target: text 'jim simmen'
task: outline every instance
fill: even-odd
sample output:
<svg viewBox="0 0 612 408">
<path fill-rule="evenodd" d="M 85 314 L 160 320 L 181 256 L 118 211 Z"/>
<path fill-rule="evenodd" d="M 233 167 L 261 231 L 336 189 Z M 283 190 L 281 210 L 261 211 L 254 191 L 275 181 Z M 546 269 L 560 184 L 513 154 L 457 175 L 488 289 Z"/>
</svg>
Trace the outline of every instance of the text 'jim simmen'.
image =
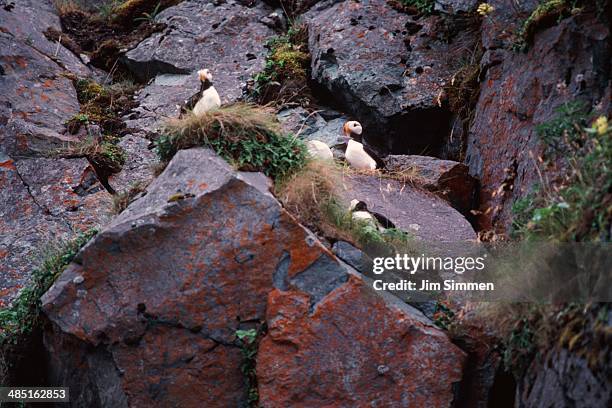
<svg viewBox="0 0 612 408">
<path fill-rule="evenodd" d="M 428 280 L 423 280 L 419 282 L 408 280 L 401 280 L 398 282 L 385 282 L 381 280 L 374 280 L 373 284 L 374 290 L 397 291 L 472 291 L 495 291 L 494 283 L 490 282 L 457 282 L 454 280 L 446 280 L 441 283 L 437 282 L 431 282 Z"/>
</svg>

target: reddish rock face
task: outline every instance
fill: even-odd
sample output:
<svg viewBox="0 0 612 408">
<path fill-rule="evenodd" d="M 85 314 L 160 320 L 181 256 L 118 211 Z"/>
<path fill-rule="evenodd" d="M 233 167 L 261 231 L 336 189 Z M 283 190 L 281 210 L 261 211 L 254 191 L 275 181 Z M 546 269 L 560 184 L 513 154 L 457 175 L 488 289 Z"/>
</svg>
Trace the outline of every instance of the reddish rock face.
<svg viewBox="0 0 612 408">
<path fill-rule="evenodd" d="M 114 377 L 119 371 L 121 392 L 116 401 L 125 399 L 133 406 L 237 406 L 246 400 L 246 391 L 240 370 L 242 353 L 234 342 L 236 329 L 265 320 L 266 297 L 275 283 L 283 287 L 306 287 L 316 275 L 312 293 L 322 293 L 346 279 L 346 270 L 313 237 L 287 214 L 267 190 L 267 183 L 255 174 L 237 174 L 221 159 L 203 148 L 179 152 L 161 176 L 150 185 L 146 195 L 136 201 L 83 249 L 76 263 L 71 265 L 43 298 L 44 311 L 59 329 L 47 334 L 47 344 L 54 345 L 65 335 L 78 339 L 79 343 L 102 350 L 112 359 L 111 368 L 104 375 Z M 78 357 L 57 362 L 56 379 L 66 378 L 65 374 L 79 367 Z M 97 398 L 98 383 L 90 389 L 75 383 L 75 398 L 84 398 L 90 393 Z M 81 368 L 81 376 L 91 376 L 95 367 Z M 52 352 L 68 355 L 70 350 L 59 348 Z"/>
<path fill-rule="evenodd" d="M 469 133 L 466 161 L 472 175 L 481 180 L 480 209 L 482 213 L 478 218 L 480 228 L 508 231 L 511 223 L 513 203 L 531 191 L 535 185 L 541 183 L 537 170 L 539 157 L 543 152 L 543 147 L 535 131 L 535 126 L 548 121 L 556 116 L 555 109 L 564 103 L 582 99 L 604 111 L 609 111 L 610 92 L 609 81 L 609 44 L 610 38 L 609 29 L 590 14 L 576 16 L 563 20 L 558 24 L 537 33 L 528 53 L 514 52 L 509 49 L 511 44 L 507 34 L 521 22 L 515 11 L 504 2 L 500 0 L 490 2 L 497 10 L 486 18 L 483 27 L 483 44 L 487 50 L 481 63 L 486 72 L 475 114 L 473 125 Z M 551 170 L 547 176 L 550 181 L 555 179 L 555 170 Z"/>
<path fill-rule="evenodd" d="M 247 391 L 241 371 L 242 355 L 234 331 L 267 322 L 271 332 L 264 338 L 260 355 L 261 394 L 264 406 L 280 406 L 269 396 L 282 391 L 279 399 L 289 401 L 294 393 L 318 394 L 320 378 L 333 387 L 343 386 L 345 391 L 330 393 L 341 401 L 376 400 L 387 401 L 422 401 L 431 397 L 445 406 L 452 400 L 452 384 L 460 379 L 463 355 L 443 334 L 421 315 L 392 296 L 378 294 L 340 262 L 286 212 L 268 191 L 267 179 L 256 173 L 235 173 L 228 164 L 205 148 L 180 151 L 147 191 L 86 246 L 42 299 L 43 308 L 51 323 L 45 341 L 51 357 L 52 381 L 70 385 L 74 398 L 84 405 L 121 406 L 239 406 L 246 402 Z M 297 342 L 300 353 L 313 362 L 312 368 L 300 374 L 300 359 L 287 364 L 287 339 Z M 292 390 L 283 389 L 288 373 L 274 367 L 286 366 L 294 380 L 305 388 Z M 332 355 L 339 361 L 332 371 L 323 368 Z M 401 387 L 391 386 L 389 381 L 401 382 Z"/>
<path fill-rule="evenodd" d="M 259 383 L 260 404 L 264 407 L 314 407 L 383 406 L 406 407 L 451 407 L 454 398 L 453 385 L 461 379 L 465 355 L 439 330 L 413 309 L 393 297 L 383 297 L 369 288 L 362 278 L 352 275 L 347 283 L 333 290 L 312 308 L 309 296 L 301 292 L 276 290 L 270 293 L 267 312 L 268 334 L 260 344 L 257 360 L 257 372 Z"/>
</svg>

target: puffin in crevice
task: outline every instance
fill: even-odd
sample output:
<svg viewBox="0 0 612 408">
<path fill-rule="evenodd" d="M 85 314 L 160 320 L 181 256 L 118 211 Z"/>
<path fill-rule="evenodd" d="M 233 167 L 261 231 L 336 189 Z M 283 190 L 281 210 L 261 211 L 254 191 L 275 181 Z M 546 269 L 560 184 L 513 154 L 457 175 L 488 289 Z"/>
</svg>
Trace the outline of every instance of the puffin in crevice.
<svg viewBox="0 0 612 408">
<path fill-rule="evenodd" d="M 367 208 L 367 204 L 365 202 L 355 199 L 350 202 L 349 211 L 351 212 L 351 216 L 353 220 L 371 222 L 377 227 L 379 231 L 384 232 L 384 230 L 392 228 L 396 228 L 395 224 L 386 217 L 381 214 L 371 211 Z"/>
<path fill-rule="evenodd" d="M 198 76 L 201 83 L 199 91 L 187 100 L 181 108 L 181 117 L 190 111 L 192 111 L 195 116 L 199 117 L 206 112 L 219 108 L 221 105 L 221 101 L 218 93 L 212 83 L 212 75 L 208 69 L 203 69 L 198 71 Z"/>
<path fill-rule="evenodd" d="M 371 148 L 363 144 L 362 139 L 362 134 L 363 130 L 361 124 L 356 121 L 347 121 L 343 127 L 344 136 L 349 138 L 345 154 L 345 157 L 350 166 L 362 170 L 372 170 L 384 167 L 384 163 Z"/>
</svg>

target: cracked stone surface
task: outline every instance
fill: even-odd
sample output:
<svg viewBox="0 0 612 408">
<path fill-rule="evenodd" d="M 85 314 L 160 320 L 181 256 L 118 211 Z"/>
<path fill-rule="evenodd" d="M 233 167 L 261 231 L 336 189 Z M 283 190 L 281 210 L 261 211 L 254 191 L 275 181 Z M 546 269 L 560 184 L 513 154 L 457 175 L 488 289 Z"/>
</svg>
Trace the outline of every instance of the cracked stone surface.
<svg viewBox="0 0 612 408">
<path fill-rule="evenodd" d="M 12 9 L 0 7 L 0 307 L 8 304 L 28 281 L 31 272 L 39 262 L 39 255 L 51 244 L 97 225 L 104 219 L 111 198 L 100 185 L 87 161 L 83 159 L 60 159 L 51 157 L 52 152 L 77 138 L 64 134 L 64 123 L 79 112 L 79 104 L 71 80 L 64 75 L 70 73 L 80 76 L 92 76 L 92 71 L 67 49 L 46 39 L 42 33 L 48 26 L 60 30 L 59 20 L 50 1 L 23 0 L 15 3 Z"/>
<path fill-rule="evenodd" d="M 241 371 L 242 355 L 235 336 L 236 330 L 267 323 L 272 332 L 263 340 L 260 364 L 266 366 L 260 384 L 263 406 L 287 406 L 269 399 L 299 365 L 277 350 L 284 347 L 284 317 L 291 315 L 291 324 L 303 325 L 321 337 L 306 336 L 299 354 L 308 359 L 317 347 L 312 366 L 294 379 L 302 381 L 297 393 L 308 395 L 321 391 L 315 384 L 322 375 L 332 384 L 342 383 L 343 371 L 383 333 L 375 331 L 391 324 L 394 328 L 393 342 L 381 344 L 349 386 L 357 386 L 371 376 L 373 359 L 392 368 L 390 375 L 408 388 L 401 394 L 392 392 L 384 401 L 398 401 L 402 398 L 421 398 L 415 388 L 433 382 L 433 375 L 426 379 L 414 380 L 406 375 L 408 369 L 435 364 L 443 375 L 435 380 L 435 400 L 447 401 L 460 374 L 464 356 L 432 322 L 393 296 L 376 294 L 361 276 L 350 270 L 287 213 L 270 193 L 266 178 L 256 173 L 238 173 L 208 149 L 199 148 L 179 151 L 161 175 L 150 184 L 145 195 L 137 199 L 88 244 L 42 298 L 43 310 L 52 323 L 45 335 L 45 344 L 53 356 L 53 379 L 71 387 L 71 399 L 87 407 L 105 398 L 104 406 L 243 406 L 248 395 Z M 360 304 L 359 314 L 369 311 L 369 319 L 379 321 L 371 335 L 339 337 L 335 328 L 349 325 L 350 304 Z M 320 362 L 331 359 L 336 342 L 315 341 L 336 338 L 347 348 L 360 351 L 335 365 L 333 371 L 322 373 Z M 346 389 L 346 402 L 378 397 L 378 392 L 368 388 L 355 393 Z M 401 349 L 406 362 L 395 366 L 390 356 Z M 424 335 L 431 335 L 431 344 L 406 348 L 410 344 L 420 344 Z M 363 324 L 351 329 L 356 335 L 367 328 Z M 291 361 L 283 371 L 278 364 Z M 300 329 L 290 336 L 300 336 Z"/>
<path fill-rule="evenodd" d="M 235 101 L 242 96 L 243 84 L 256 73 L 262 70 L 267 52 L 264 46 L 266 40 L 277 33 L 260 21 L 274 10 L 262 2 L 250 8 L 237 1 L 218 2 L 185 0 L 176 6 L 164 10 L 156 19 L 168 25 L 167 29 L 163 32 L 152 35 L 126 54 L 126 63 L 133 73 L 145 80 L 154 80 L 137 95 L 140 105 L 132 119 L 132 126 L 154 131 L 158 122 L 164 118 L 178 116 L 179 106 L 199 89 L 197 74 L 198 69 L 209 68 L 213 75 L 213 82 L 224 104 Z"/>
</svg>

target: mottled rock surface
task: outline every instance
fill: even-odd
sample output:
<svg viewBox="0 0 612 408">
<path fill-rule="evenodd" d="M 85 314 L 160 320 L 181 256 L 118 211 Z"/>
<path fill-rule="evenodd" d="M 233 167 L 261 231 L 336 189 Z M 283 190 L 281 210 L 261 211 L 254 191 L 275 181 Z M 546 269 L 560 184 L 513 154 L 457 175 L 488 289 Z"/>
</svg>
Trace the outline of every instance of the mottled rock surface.
<svg viewBox="0 0 612 408">
<path fill-rule="evenodd" d="M 522 20 L 518 19 L 514 10 L 500 0 L 490 2 L 497 10 L 484 21 L 482 39 L 486 51 L 481 63 L 486 72 L 468 141 L 466 159 L 471 174 L 481 180 L 480 202 L 482 214 L 478 219 L 480 228 L 508 231 L 512 218 L 512 203 L 529 193 L 540 180 L 536 167 L 544 148 L 535 131 L 535 126 L 556 117 L 555 109 L 567 102 L 582 100 L 604 112 L 610 112 L 610 30 L 592 14 L 583 14 L 565 19 L 550 28 L 542 27 L 526 53 L 511 51 L 511 39 L 506 33 L 516 29 Z M 555 169 L 549 169 L 548 180 L 555 179 Z M 527 15 L 535 5 L 529 2 L 525 6 Z"/>
<path fill-rule="evenodd" d="M 178 106 L 198 91 L 200 84 L 196 73 L 199 69 L 208 68 L 213 75 L 213 82 L 223 103 L 233 102 L 242 96 L 242 89 L 245 82 L 262 69 L 267 51 L 264 47 L 265 41 L 276 32 L 260 21 L 274 10 L 261 2 L 251 8 L 236 1 L 223 2 L 186 0 L 161 12 L 155 21 L 167 24 L 167 29 L 148 38 L 126 54 L 125 62 L 135 75 L 144 80 L 155 79 L 137 95 L 141 106 L 136 110 L 138 122 L 131 122 L 153 132 L 156 123 L 165 117 L 178 117 Z"/>
<path fill-rule="evenodd" d="M 73 398 L 83 398 L 91 394 L 90 403 L 99 397 L 103 379 L 121 371 L 119 396 L 133 406 L 154 405 L 173 406 L 237 406 L 245 401 L 246 391 L 241 372 L 241 350 L 234 342 L 234 332 L 249 322 L 264 321 L 266 298 L 274 281 L 285 278 L 300 287 L 300 272 L 324 280 L 325 275 L 316 262 L 323 262 L 332 280 L 344 277 L 344 270 L 323 247 L 288 215 L 260 182 L 236 173 L 221 159 L 204 148 L 180 151 L 161 176 L 150 185 L 146 195 L 133 203 L 87 246 L 81 252 L 78 263 L 72 264 L 43 298 L 45 312 L 60 330 L 48 334 L 47 342 L 58 357 L 56 381 L 79 367 L 78 357 L 68 357 L 71 350 L 60 347 L 64 337 L 76 337 L 82 345 L 97 348 L 109 369 L 91 386 L 74 384 Z M 81 369 L 80 376 L 91 378 L 97 368 L 92 365 Z M 96 356 L 86 353 L 87 361 Z"/>
<path fill-rule="evenodd" d="M 38 255 L 49 245 L 99 224 L 105 217 L 110 197 L 102 188 L 87 161 L 83 159 L 62 159 L 48 158 L 51 153 L 77 137 L 64 135 L 64 123 L 79 112 L 79 105 L 72 82 L 66 75 L 70 73 L 81 76 L 91 75 L 90 69 L 68 50 L 59 44 L 48 41 L 42 33 L 49 27 L 59 30 L 60 24 L 51 1 L 27 1 L 14 2 L 13 7 L 0 7 L 0 306 L 7 305 L 29 280 L 30 273 L 39 260 Z"/>
<path fill-rule="evenodd" d="M 473 177 L 469 175 L 469 170 L 467 166 L 458 162 L 447 160 L 443 160 L 428 156 L 408 155 L 390 155 L 385 158 L 385 171 L 394 173 L 395 172 L 405 173 L 413 178 L 414 182 L 426 189 L 433 192 L 449 201 L 456 209 L 465 214 L 471 209 L 475 199 L 477 182 Z"/>
<path fill-rule="evenodd" d="M 364 135 L 367 141 L 387 151 L 398 154 L 419 153 L 427 149 L 435 151 L 446 134 L 450 115 L 437 105 L 436 100 L 451 74 L 442 57 L 447 50 L 448 44 L 437 38 L 436 17 L 415 22 L 412 17 L 394 10 L 385 0 L 373 0 L 366 2 L 325 2 L 315 6 L 304 16 L 309 28 L 309 46 L 312 56 L 312 78 L 321 85 L 365 126 Z"/>
<path fill-rule="evenodd" d="M 458 211 L 451 207 L 449 203 L 433 194 L 429 193 L 397 180 L 385 178 L 376 175 L 348 174 L 344 177 L 342 189 L 340 193 L 347 207 L 353 199 L 366 202 L 368 210 L 381 214 L 391 221 L 396 227 L 408 232 L 418 238 L 430 242 L 457 242 L 473 240 L 476 236 L 474 231 L 470 224 Z"/>
<path fill-rule="evenodd" d="M 264 407 L 302 406 L 307 407 L 338 406 L 451 407 L 454 399 L 453 385 L 461 379 L 465 355 L 419 312 L 390 295 L 383 296 L 373 291 L 361 277 L 351 274 L 347 283 L 333 290 L 312 309 L 309 296 L 297 291 L 273 291 L 268 298 L 268 335 L 261 341 L 257 358 L 260 404 Z"/>
<path fill-rule="evenodd" d="M 270 332 L 262 339 L 258 359 L 259 386 L 262 406 L 282 406 L 295 397 L 318 406 L 317 399 L 329 386 L 345 385 L 328 396 L 347 402 L 379 400 L 406 405 L 408 401 L 423 401 L 428 397 L 447 407 L 453 399 L 453 384 L 460 380 L 464 356 L 439 329 L 418 312 L 389 295 L 376 293 L 365 280 L 339 261 L 289 215 L 270 194 L 265 179 L 253 173 L 238 173 L 208 149 L 181 150 L 143 196 L 134 202 L 87 245 L 42 299 L 44 312 L 52 322 L 44 340 L 51 355 L 52 381 L 70 385 L 73 399 L 89 406 L 239 406 L 245 403 L 248 391 L 241 372 L 242 356 L 234 331 L 266 322 Z M 285 353 L 291 342 L 295 342 L 295 354 Z M 310 360 L 306 371 L 299 361 Z M 349 333 L 339 337 L 344 327 Z M 373 375 L 382 377 L 372 382 Z"/>
</svg>

